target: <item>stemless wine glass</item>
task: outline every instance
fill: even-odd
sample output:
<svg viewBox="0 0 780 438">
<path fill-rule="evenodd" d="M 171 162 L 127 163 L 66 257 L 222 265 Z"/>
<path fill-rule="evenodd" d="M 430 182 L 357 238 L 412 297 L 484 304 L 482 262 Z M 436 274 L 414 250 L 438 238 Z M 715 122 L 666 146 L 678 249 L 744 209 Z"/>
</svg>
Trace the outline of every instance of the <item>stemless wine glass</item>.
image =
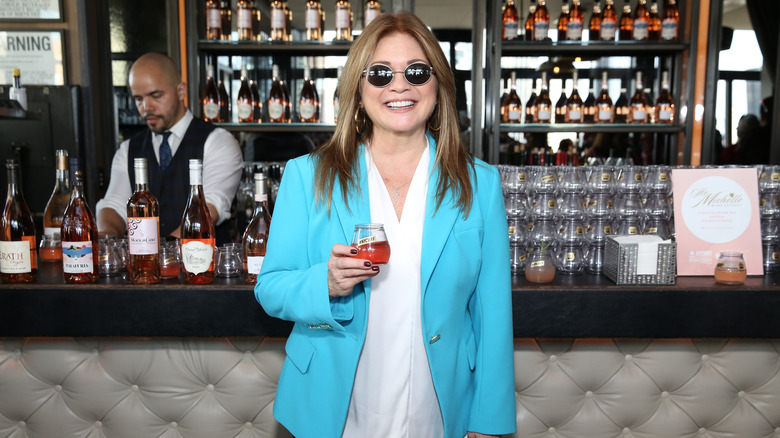
<svg viewBox="0 0 780 438">
<path fill-rule="evenodd" d="M 358 251 L 356 258 L 369 260 L 373 264 L 383 264 L 387 263 L 390 257 L 390 247 L 385 233 L 383 224 L 375 223 L 369 223 L 367 224 L 356 224 L 353 235 L 352 244 Z"/>
<path fill-rule="evenodd" d="M 241 275 L 243 262 L 241 255 L 232 244 L 226 244 L 216 249 L 217 251 L 215 269 L 215 275 L 219 277 L 235 277 Z"/>
</svg>

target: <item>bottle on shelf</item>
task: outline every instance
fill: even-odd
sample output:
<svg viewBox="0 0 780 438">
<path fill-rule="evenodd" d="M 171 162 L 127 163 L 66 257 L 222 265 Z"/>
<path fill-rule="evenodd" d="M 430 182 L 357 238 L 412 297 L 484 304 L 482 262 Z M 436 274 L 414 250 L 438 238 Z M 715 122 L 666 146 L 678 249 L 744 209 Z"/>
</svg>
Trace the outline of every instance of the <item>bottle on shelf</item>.
<svg viewBox="0 0 780 438">
<path fill-rule="evenodd" d="M 284 98 L 285 105 L 284 110 L 285 108 L 285 119 L 286 123 L 290 123 L 292 120 L 292 103 L 289 90 L 286 81 L 281 80 L 281 85 Z"/>
<path fill-rule="evenodd" d="M 261 26 L 261 10 L 257 7 L 253 7 L 251 11 L 252 21 L 252 40 L 257 41 L 262 41 Z"/>
<path fill-rule="evenodd" d="M 503 103 L 510 91 L 509 79 L 505 80 L 506 79 L 500 78 L 500 84 L 501 94 L 498 101 L 500 108 L 500 114 L 503 120 Z"/>
<path fill-rule="evenodd" d="M 381 15 L 381 3 L 377 0 L 367 0 L 365 4 L 364 11 L 364 28 L 370 24 L 374 19 Z"/>
<path fill-rule="evenodd" d="M 659 12 L 657 1 L 653 0 L 650 9 L 648 21 L 648 39 L 652 41 L 660 40 L 661 36 L 661 30 L 662 24 Z"/>
<path fill-rule="evenodd" d="M 307 64 L 304 68 L 304 77 L 303 84 L 300 95 L 298 110 L 300 118 L 300 122 L 305 123 L 320 123 L 320 99 L 313 80 L 311 78 L 311 74 L 309 66 Z"/>
<path fill-rule="evenodd" d="M 509 40 L 514 40 L 518 39 L 519 15 L 514 0 L 507 0 L 506 4 L 503 5 L 502 16 L 502 40 L 508 41 Z"/>
<path fill-rule="evenodd" d="M 0 222 L 0 279 L 4 283 L 27 283 L 36 282 L 37 276 L 36 231 L 32 216 L 22 193 L 21 184 L 20 166 L 15 159 L 7 159 L 6 163 L 7 175 L 7 196 Z"/>
<path fill-rule="evenodd" d="M 524 40 L 529 41 L 534 41 L 534 18 L 537 7 L 536 0 L 530 0 L 529 8 L 529 12 L 526 19 L 524 26 L 525 29 Z"/>
<path fill-rule="evenodd" d="M 549 95 L 547 79 L 547 72 L 542 71 L 542 73 L 540 94 L 536 97 L 534 105 L 535 109 L 536 123 L 552 123 L 552 103 Z"/>
<path fill-rule="evenodd" d="M 525 105 L 525 123 L 536 123 L 536 108 L 535 103 L 538 95 L 536 92 L 536 86 L 535 86 Z"/>
<path fill-rule="evenodd" d="M 236 4 L 237 26 L 238 40 L 252 40 L 252 12 L 253 6 L 251 0 L 238 0 Z"/>
<path fill-rule="evenodd" d="M 244 282 L 247 284 L 256 284 L 257 278 L 263 263 L 266 251 L 266 247 L 271 220 L 271 216 L 267 205 L 268 199 L 268 187 L 266 175 L 262 173 L 254 173 L 255 188 L 254 199 L 254 211 L 250 220 L 246 227 L 242 237 L 244 273 Z"/>
<path fill-rule="evenodd" d="M 98 230 L 94 216 L 91 211 L 84 194 L 84 177 L 78 158 L 70 158 L 70 165 L 73 189 L 71 198 L 65 213 L 61 229 L 63 274 L 66 283 L 88 283 L 95 282 L 98 277 Z"/>
<path fill-rule="evenodd" d="M 648 40 L 649 37 L 650 14 L 646 0 L 639 0 L 633 14 L 633 28 L 632 39 L 638 41 Z"/>
<path fill-rule="evenodd" d="M 572 4 L 568 20 L 565 39 L 572 41 L 582 41 L 582 36 L 584 24 L 584 14 L 583 14 L 580 0 L 572 0 Z"/>
<path fill-rule="evenodd" d="M 219 115 L 220 121 L 226 123 L 231 121 L 232 105 L 225 87 L 224 81 L 220 80 L 218 90 L 219 95 L 220 113 Z"/>
<path fill-rule="evenodd" d="M 629 114 L 630 110 L 626 87 L 621 87 L 619 96 L 614 105 L 614 110 L 613 123 L 628 123 Z"/>
<path fill-rule="evenodd" d="M 44 211 L 43 220 L 44 234 L 48 236 L 52 237 L 56 234 L 60 234 L 63 217 L 71 196 L 71 188 L 69 179 L 68 158 L 68 154 L 67 150 L 61 149 L 56 151 L 55 155 L 56 159 L 56 179 L 53 191 L 47 203 Z"/>
<path fill-rule="evenodd" d="M 633 36 L 633 19 L 631 7 L 630 0 L 625 0 L 623 7 L 622 13 L 620 18 L 618 38 L 619 41 L 630 41 Z"/>
<path fill-rule="evenodd" d="M 214 68 L 210 63 L 207 67 L 207 78 L 203 96 L 201 101 L 202 105 L 204 121 L 214 123 L 223 121 L 220 116 L 220 112 L 221 108 L 220 103 L 220 94 L 214 79 Z"/>
<path fill-rule="evenodd" d="M 601 32 L 602 14 L 600 6 L 600 0 L 596 0 L 594 3 L 591 15 L 589 20 L 588 27 L 588 35 L 589 41 L 597 41 L 601 39 Z"/>
<path fill-rule="evenodd" d="M 253 108 L 253 118 L 256 123 L 261 123 L 262 119 L 262 103 L 256 81 L 250 79 L 250 89 L 252 97 L 254 103 Z"/>
<path fill-rule="evenodd" d="M 566 102 L 566 109 L 567 107 L 565 122 L 572 123 L 583 123 L 584 107 L 583 102 L 578 92 L 578 74 L 575 70 L 573 74 L 573 84 L 572 91 Z"/>
<path fill-rule="evenodd" d="M 269 6 L 270 10 L 270 41 L 285 41 L 287 38 L 286 31 L 287 27 L 286 23 L 287 19 L 285 2 L 278 0 L 272 0 Z"/>
<path fill-rule="evenodd" d="M 12 69 L 13 82 L 13 86 L 9 88 L 9 99 L 16 100 L 25 111 L 27 110 L 27 97 L 26 88 L 21 86 L 21 74 L 20 69 L 16 68 Z"/>
<path fill-rule="evenodd" d="M 642 78 L 642 72 L 638 71 L 636 74 L 636 81 L 635 92 L 630 101 L 630 112 L 629 123 L 647 123 L 649 114 L 651 113 L 651 105 L 645 93 Z"/>
<path fill-rule="evenodd" d="M 254 122 L 255 104 L 251 89 L 249 83 L 246 65 L 242 65 L 241 70 L 241 79 L 237 99 L 238 123 L 250 123 Z"/>
<path fill-rule="evenodd" d="M 608 88 L 608 78 L 606 70 L 602 75 L 601 90 L 596 100 L 597 115 L 596 122 L 599 123 L 611 123 L 613 119 L 613 113 L 614 111 L 613 102 L 609 95 Z"/>
<path fill-rule="evenodd" d="M 148 189 L 148 166 L 146 158 L 134 158 L 135 185 L 134 192 L 128 200 L 127 205 L 128 250 L 129 254 L 130 270 L 129 282 L 139 284 L 148 284 L 160 282 L 161 278 L 159 218 L 159 205 L 155 196 Z"/>
<path fill-rule="evenodd" d="M 591 79 L 590 82 L 589 92 L 587 97 L 583 104 L 583 114 L 582 123 L 595 123 L 597 119 L 598 109 L 596 102 L 595 89 L 594 91 L 593 79 Z"/>
<path fill-rule="evenodd" d="M 674 123 L 675 109 L 675 102 L 673 96 L 669 90 L 669 76 L 668 71 L 662 71 L 661 90 L 658 95 L 655 105 L 656 119 L 657 123 L 662 123 L 669 124 Z"/>
<path fill-rule="evenodd" d="M 567 116 L 567 97 L 565 87 L 565 79 L 561 82 L 563 82 L 560 96 L 555 105 L 554 110 L 554 119 L 555 123 L 565 123 Z"/>
<path fill-rule="evenodd" d="M 272 70 L 273 78 L 271 88 L 268 95 L 268 101 L 267 106 L 269 123 L 287 123 L 289 119 L 286 119 L 286 110 L 287 102 L 282 82 L 279 78 L 280 73 L 278 65 L 273 65 Z"/>
<path fill-rule="evenodd" d="M 352 41 L 352 19 L 351 8 L 349 0 L 337 0 L 335 7 L 335 17 L 336 27 L 335 25 L 336 35 L 334 40 L 341 41 Z"/>
<path fill-rule="evenodd" d="M 605 0 L 605 6 L 602 14 L 600 34 L 600 39 L 603 41 L 613 41 L 616 39 L 618 27 L 617 14 L 614 4 L 614 0 Z"/>
<path fill-rule="evenodd" d="M 305 37 L 307 41 L 318 41 L 322 40 L 321 11 L 321 4 L 320 0 L 308 0 L 305 5 L 305 13 L 304 17 L 305 25 Z"/>
<path fill-rule="evenodd" d="M 232 9 L 230 0 L 220 0 L 221 18 L 221 40 L 228 41 L 232 40 Z"/>
<path fill-rule="evenodd" d="M 676 0 L 667 0 L 666 6 L 664 8 L 662 17 L 661 34 L 661 40 L 668 41 L 674 41 L 678 39 L 679 17 L 679 13 Z"/>
<path fill-rule="evenodd" d="M 292 10 L 287 7 L 287 3 L 284 1 L 285 7 L 285 19 L 286 17 L 285 26 L 285 37 L 286 35 L 285 41 L 292 41 L 292 33 L 293 25 L 292 27 L 293 19 L 293 14 Z"/>
<path fill-rule="evenodd" d="M 522 102 L 516 91 L 516 73 L 511 71 L 509 82 L 510 90 L 504 100 L 502 101 L 500 113 L 502 114 L 502 123 L 521 123 Z"/>
<path fill-rule="evenodd" d="M 557 29 L 557 41 L 562 41 L 566 40 L 569 18 L 570 13 L 569 8 L 568 0 L 562 0 L 561 12 L 558 18 Z"/>
<path fill-rule="evenodd" d="M 549 39 L 548 35 L 550 19 L 549 12 L 546 6 L 546 0 L 539 0 L 534 14 L 533 27 L 533 41 L 542 41 Z"/>
<path fill-rule="evenodd" d="M 222 14 L 221 5 L 218 0 L 206 0 L 206 40 L 220 40 L 222 37 Z"/>
<path fill-rule="evenodd" d="M 198 159 L 190 159 L 189 164 L 190 192 L 182 218 L 181 229 L 181 253 L 183 268 L 184 280 L 188 283 L 198 284 L 211 283 L 214 278 L 215 228 L 205 200 L 202 184 L 202 161 Z"/>
<path fill-rule="evenodd" d="M 343 71 L 343 66 L 337 66 L 337 86 L 334 92 L 333 100 L 334 116 L 334 123 L 338 122 L 338 116 L 340 108 L 339 96 L 338 91 L 338 82 L 340 78 Z"/>
</svg>

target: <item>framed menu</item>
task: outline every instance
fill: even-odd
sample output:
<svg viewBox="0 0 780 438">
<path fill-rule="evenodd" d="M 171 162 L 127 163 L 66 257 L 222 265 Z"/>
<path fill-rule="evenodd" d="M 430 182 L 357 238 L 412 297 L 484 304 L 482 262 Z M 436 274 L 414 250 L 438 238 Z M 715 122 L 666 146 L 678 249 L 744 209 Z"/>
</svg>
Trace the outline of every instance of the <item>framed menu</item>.
<svg viewBox="0 0 780 438">
<path fill-rule="evenodd" d="M 62 20 L 61 5 L 61 0 L 0 0 L 0 20 L 6 21 L 53 20 Z"/>
<path fill-rule="evenodd" d="M 737 251 L 743 254 L 748 275 L 763 275 L 763 259 L 761 242 L 757 172 L 756 168 L 718 168 L 714 169 L 673 169 L 672 174 L 674 202 L 674 219 L 677 247 L 677 275 L 713 275 L 718 255 L 721 251 Z"/>
</svg>

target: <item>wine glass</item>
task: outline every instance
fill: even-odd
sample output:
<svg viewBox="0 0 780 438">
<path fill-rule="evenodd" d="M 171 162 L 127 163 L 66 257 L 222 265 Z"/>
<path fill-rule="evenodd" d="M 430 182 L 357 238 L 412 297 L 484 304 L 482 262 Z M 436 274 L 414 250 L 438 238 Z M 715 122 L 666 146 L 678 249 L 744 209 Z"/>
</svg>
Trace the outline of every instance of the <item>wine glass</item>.
<svg viewBox="0 0 780 438">
<path fill-rule="evenodd" d="M 358 249 L 358 254 L 354 257 L 358 258 L 368 260 L 373 264 L 383 264 L 387 263 L 390 257 L 390 247 L 385 233 L 383 224 L 372 223 L 366 224 L 356 224 L 353 235 L 352 246 Z"/>
<path fill-rule="evenodd" d="M 215 275 L 219 277 L 237 277 L 242 271 L 242 267 L 243 263 L 241 255 L 237 248 L 231 244 L 225 244 L 217 249 L 215 271 Z"/>
</svg>

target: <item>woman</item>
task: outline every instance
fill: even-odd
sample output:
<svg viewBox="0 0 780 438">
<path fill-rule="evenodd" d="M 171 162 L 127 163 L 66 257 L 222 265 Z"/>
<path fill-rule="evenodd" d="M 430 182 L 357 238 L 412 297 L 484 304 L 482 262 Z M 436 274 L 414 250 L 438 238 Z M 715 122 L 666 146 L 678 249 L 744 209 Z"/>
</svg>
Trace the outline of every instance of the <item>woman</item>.
<svg viewBox="0 0 780 438">
<path fill-rule="evenodd" d="M 453 75 L 435 37 L 418 18 L 408 13 L 381 16 L 368 25 L 350 50 L 338 87 L 342 103 L 333 139 L 307 156 L 288 162 L 278 195 L 265 261 L 254 293 L 269 315 L 296 322 L 286 345 L 286 356 L 274 405 L 274 416 L 297 437 L 465 437 L 495 436 L 515 431 L 511 297 L 507 225 L 498 172 L 494 168 L 471 158 L 459 139 Z M 380 267 L 358 258 L 350 244 L 355 223 L 383 222 L 391 248 L 390 262 Z"/>
</svg>

